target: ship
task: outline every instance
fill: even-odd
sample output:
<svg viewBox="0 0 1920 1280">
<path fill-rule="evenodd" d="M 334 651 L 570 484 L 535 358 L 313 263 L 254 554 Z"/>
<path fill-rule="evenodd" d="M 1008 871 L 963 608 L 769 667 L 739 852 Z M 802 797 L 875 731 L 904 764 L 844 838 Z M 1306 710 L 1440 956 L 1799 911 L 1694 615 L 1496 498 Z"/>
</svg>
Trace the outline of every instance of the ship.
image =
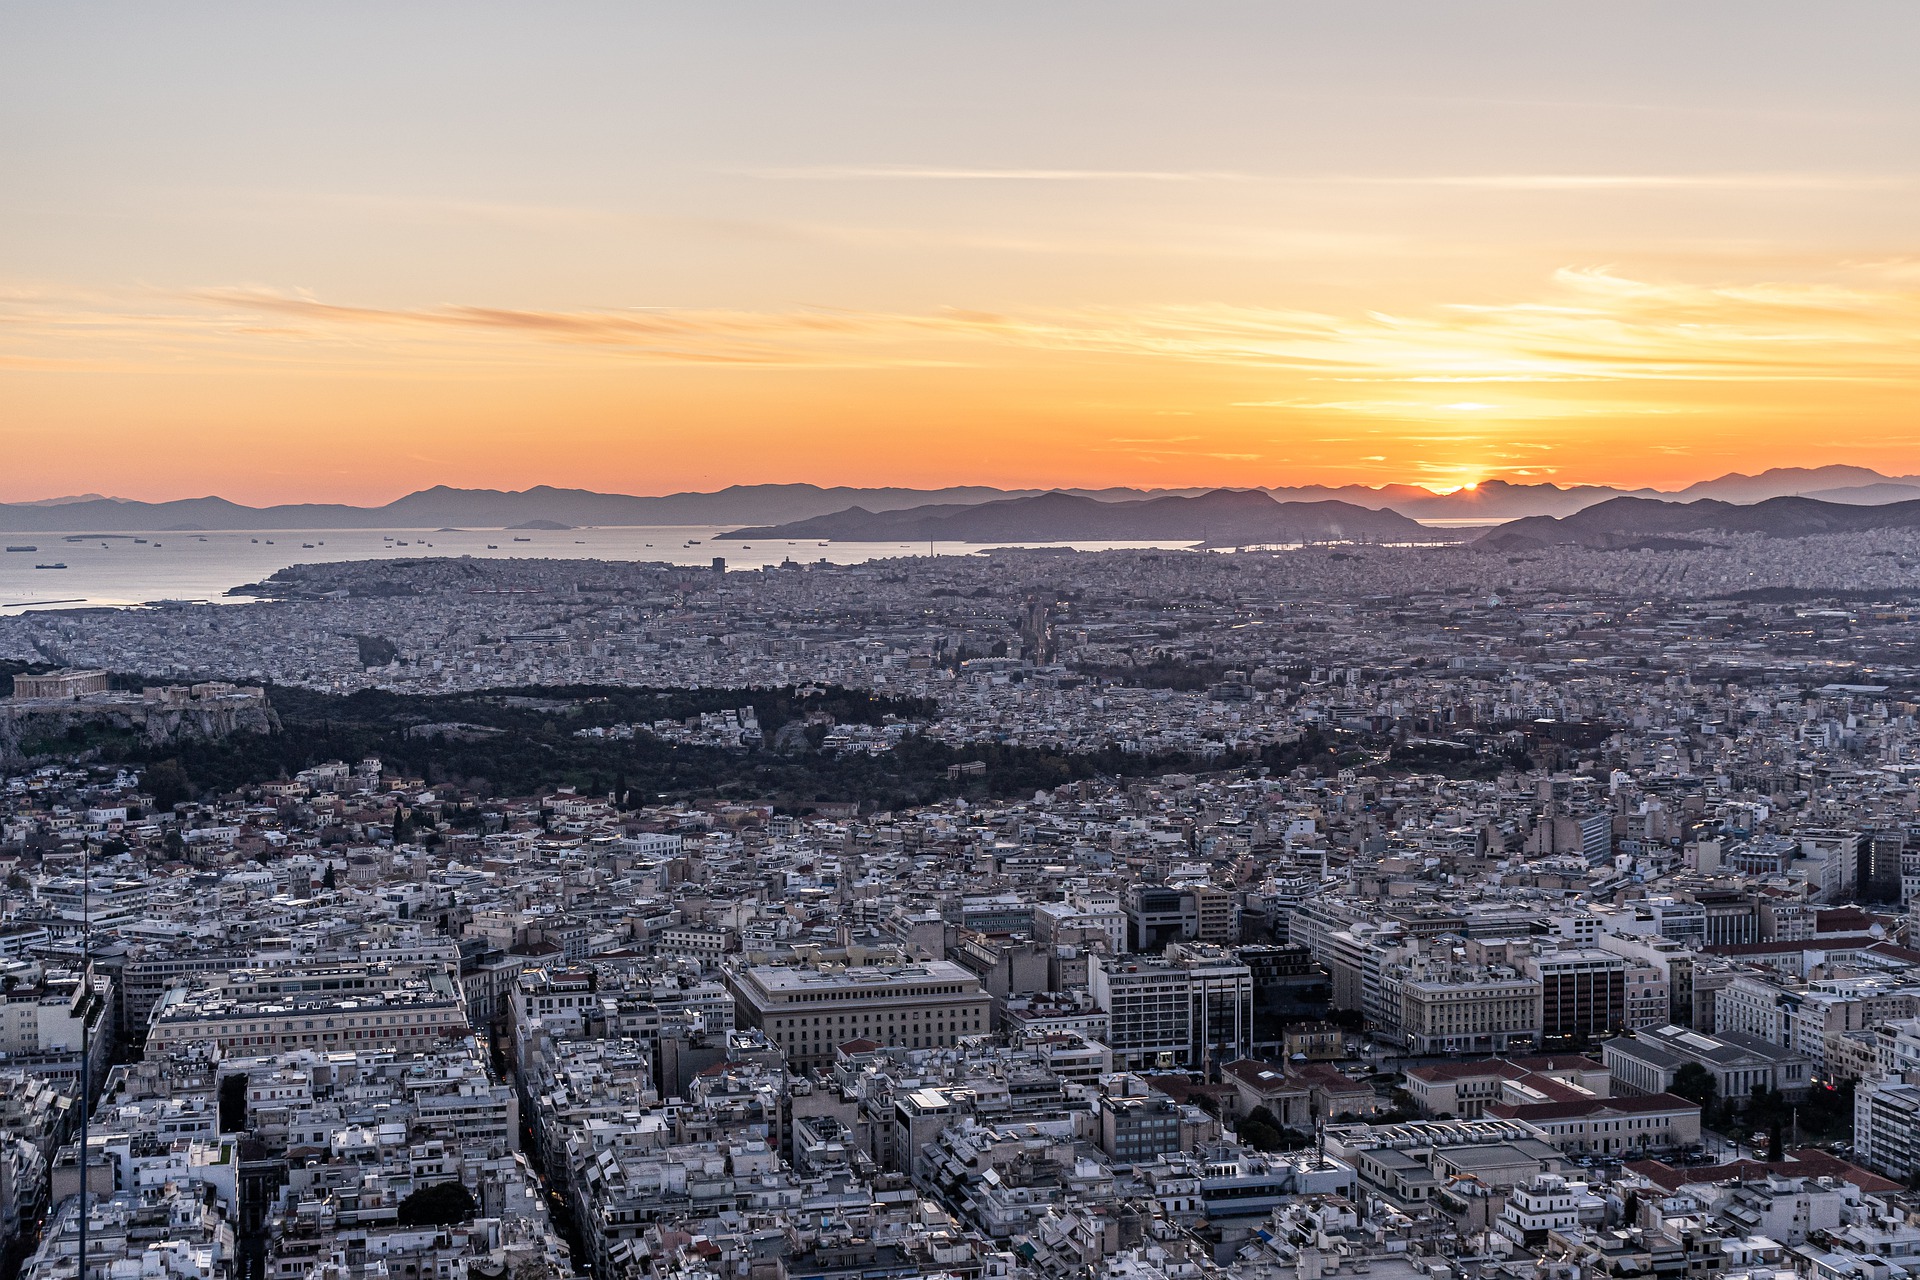
<svg viewBox="0 0 1920 1280">
<path fill-rule="evenodd" d="M 10 553 L 15 553 L 34 552 L 38 550 L 37 545 L 9 545 L 4 549 Z"/>
<path fill-rule="evenodd" d="M 52 564 L 42 563 L 35 564 L 34 568 L 38 570 L 65 570 L 68 566 L 63 562 L 50 563 Z"/>
</svg>

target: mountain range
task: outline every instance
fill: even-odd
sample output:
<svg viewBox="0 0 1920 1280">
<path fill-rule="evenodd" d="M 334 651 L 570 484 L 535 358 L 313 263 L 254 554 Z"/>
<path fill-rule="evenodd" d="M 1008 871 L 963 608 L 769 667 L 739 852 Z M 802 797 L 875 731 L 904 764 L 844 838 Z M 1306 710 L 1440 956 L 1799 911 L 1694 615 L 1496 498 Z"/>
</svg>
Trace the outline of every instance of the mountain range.
<svg viewBox="0 0 1920 1280">
<path fill-rule="evenodd" d="M 1745 533 L 1787 538 L 1820 534 L 1920 528 L 1920 498 L 1879 505 L 1859 505 L 1798 496 L 1780 496 L 1744 505 L 1709 498 L 1684 503 L 1620 496 L 1564 517 L 1532 516 L 1506 523 L 1483 534 L 1473 545 L 1484 549 L 1511 552 L 1570 545 L 1604 548 L 1684 545 L 1679 535 Z"/>
<path fill-rule="evenodd" d="M 777 526 L 742 529 L 716 536 L 716 540 L 825 539 L 860 542 L 958 542 L 971 544 L 1072 541 L 1191 541 L 1207 546 L 1249 546 L 1331 539 L 1377 541 L 1431 538 L 1432 531 L 1398 512 L 1371 509 L 1342 501 L 1280 501 L 1263 491 L 1221 489 L 1194 496 L 1173 495 L 1127 500 L 1100 500 L 1087 496 L 1054 492 L 971 505 L 934 504 L 887 512 L 873 512 L 858 506 L 836 513 Z"/>
<path fill-rule="evenodd" d="M 568 526 L 785 524 L 858 508 L 875 514 L 926 506 L 966 506 L 1059 493 L 1101 502 L 1135 503 L 1145 499 L 1204 496 L 1207 488 L 1011 490 L 980 486 L 935 489 L 828 487 L 805 484 L 734 485 L 714 492 L 640 496 L 538 486 L 521 491 L 432 487 L 379 506 L 307 503 L 254 508 L 214 496 L 153 503 L 91 494 L 0 505 L 0 532 L 130 532 L 198 529 L 259 530 L 366 528 L 429 529 L 451 526 L 502 528 L 537 520 Z M 1271 487 L 1263 491 L 1284 503 L 1334 501 L 1422 520 L 1495 522 L 1533 516 L 1566 516 L 1621 496 L 1685 502 L 1703 498 L 1745 504 L 1791 494 L 1848 504 L 1877 504 L 1920 499 L 1920 476 L 1887 476 L 1867 468 L 1836 465 L 1813 468 L 1775 468 L 1756 475 L 1730 474 L 1670 493 L 1647 489 L 1519 483 L 1495 479 L 1442 495 L 1416 485 Z"/>
</svg>

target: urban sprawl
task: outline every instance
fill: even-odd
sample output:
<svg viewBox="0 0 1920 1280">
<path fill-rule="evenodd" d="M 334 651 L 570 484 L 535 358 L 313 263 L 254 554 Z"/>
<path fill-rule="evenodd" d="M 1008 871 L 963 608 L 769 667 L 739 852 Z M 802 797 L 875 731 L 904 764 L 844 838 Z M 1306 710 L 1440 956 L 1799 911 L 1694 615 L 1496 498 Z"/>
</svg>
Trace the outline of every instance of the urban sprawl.
<svg viewBox="0 0 1920 1280">
<path fill-rule="evenodd" d="M 1775 1280 L 1908 1280 L 1920 1271 L 1920 646 L 1920 541 L 1894 533 L 1496 554 L 1470 546 L 1318 546 L 1259 553 L 1022 550 L 746 571 L 587 561 L 434 559 L 299 566 L 252 587 L 249 603 L 27 613 L 0 619 L 11 697 L 0 702 L 0 1240 L 6 1272 L 37 1280 L 838 1280 Z M 552 721 L 528 756 L 721 761 L 732 783 L 490 785 L 462 761 L 519 749 L 498 711 Z M 764 761 L 883 769 L 941 750 L 925 803 L 884 807 L 869 793 L 749 795 Z M 402 723 L 388 757 L 284 759 L 372 700 Z M 598 713 L 614 687 L 700 693 L 694 714 Z M 1046 786 L 1003 785 L 1014 752 L 1057 771 Z M 847 714 L 846 690 L 884 710 Z"/>
</svg>

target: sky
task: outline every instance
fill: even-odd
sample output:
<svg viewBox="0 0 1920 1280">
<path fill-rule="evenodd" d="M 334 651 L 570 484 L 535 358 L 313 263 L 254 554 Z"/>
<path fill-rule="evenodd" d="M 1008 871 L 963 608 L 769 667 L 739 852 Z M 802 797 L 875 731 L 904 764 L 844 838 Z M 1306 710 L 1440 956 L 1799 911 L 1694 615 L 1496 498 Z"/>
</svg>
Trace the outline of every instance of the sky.
<svg viewBox="0 0 1920 1280">
<path fill-rule="evenodd" d="M 1839 462 L 1920 473 L 1920 5 L 1889 3 L 1175 3 L 757 4 L 194 4 L 0 5 L 0 501 L 70 494 L 380 502 L 431 484 L 658 493 L 748 483 L 1194 486 L 1415 482 L 1442 489 L 1489 479 L 1675 487 L 1730 471 Z"/>
</svg>

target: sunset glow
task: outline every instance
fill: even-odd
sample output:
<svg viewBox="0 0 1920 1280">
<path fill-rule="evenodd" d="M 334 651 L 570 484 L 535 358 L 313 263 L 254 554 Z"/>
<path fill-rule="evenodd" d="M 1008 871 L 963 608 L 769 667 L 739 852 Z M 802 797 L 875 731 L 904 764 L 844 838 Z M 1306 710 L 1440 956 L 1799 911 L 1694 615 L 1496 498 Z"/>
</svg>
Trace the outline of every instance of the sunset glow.
<svg viewBox="0 0 1920 1280">
<path fill-rule="evenodd" d="M 1872 8 L 1874 31 L 1825 29 L 1768 4 L 1592 9 L 1508 5 L 1395 10 L 1396 39 L 1345 6 L 1245 6 L 1209 25 L 1154 8 L 751 7 L 752 13 L 585 6 L 555 14 L 492 8 L 119 10 L 108 21 L 57 8 L 12 11 L 0 49 L 8 185 L 0 200 L 0 499 L 34 499 L 85 487 L 146 499 L 215 492 L 244 501 L 384 500 L 421 485 L 565 485 L 645 493 L 753 482 L 1156 486 L 1411 482 L 1446 491 L 1494 478 L 1675 486 L 1731 470 L 1841 462 L 1920 472 L 1920 260 L 1910 8 Z"/>
</svg>

